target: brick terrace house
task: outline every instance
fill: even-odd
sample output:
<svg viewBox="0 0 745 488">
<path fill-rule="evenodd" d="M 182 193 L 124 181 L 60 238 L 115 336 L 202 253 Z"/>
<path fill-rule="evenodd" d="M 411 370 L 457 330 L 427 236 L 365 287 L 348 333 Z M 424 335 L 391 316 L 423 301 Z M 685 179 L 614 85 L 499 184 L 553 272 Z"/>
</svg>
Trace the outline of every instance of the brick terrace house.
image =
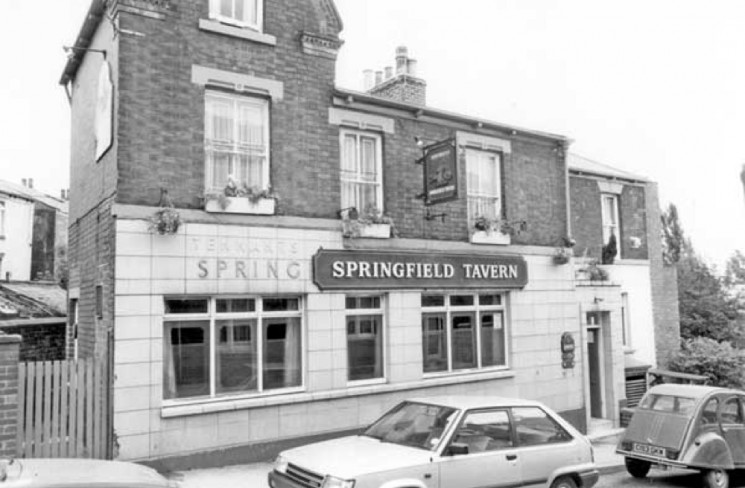
<svg viewBox="0 0 745 488">
<path fill-rule="evenodd" d="M 331 0 L 122 0 L 107 2 L 93 1 L 61 81 L 72 97 L 70 297 L 78 305 L 78 354 L 109 359 L 114 372 L 113 415 L 119 458 L 167 462 L 170 466 L 210 464 L 212 451 L 244 462 L 264 458 L 283 445 L 360 428 L 405 397 L 441 394 L 492 394 L 542 399 L 584 430 L 589 420 L 587 336 L 582 301 L 604 300 L 602 333 L 608 335 L 602 368 L 601 417 L 617 422 L 624 395 L 621 287 L 588 283 L 580 292 L 573 265 L 554 258 L 571 234 L 567 138 L 437 110 L 426 105 L 426 86 L 403 48 L 397 52 L 396 69 L 368 78 L 366 93 L 341 89 L 333 85 L 342 22 Z M 150 223 L 162 205 L 173 203 L 181 224 L 175 233 L 156 233 Z M 428 147 L 428 201 L 448 200 L 428 207 L 423 200 L 422 146 Z M 395 222 L 396 237 L 367 212 L 373 205 Z"/>
</svg>

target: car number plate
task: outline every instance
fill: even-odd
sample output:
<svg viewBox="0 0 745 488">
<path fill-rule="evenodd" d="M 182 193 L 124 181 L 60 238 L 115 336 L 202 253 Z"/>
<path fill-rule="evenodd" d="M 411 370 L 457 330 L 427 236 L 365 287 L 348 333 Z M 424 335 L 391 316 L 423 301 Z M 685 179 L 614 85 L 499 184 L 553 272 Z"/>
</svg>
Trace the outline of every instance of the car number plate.
<svg viewBox="0 0 745 488">
<path fill-rule="evenodd" d="M 640 453 L 657 456 L 664 457 L 666 456 L 666 451 L 664 448 L 642 444 L 635 443 L 633 446 L 633 450 Z"/>
</svg>

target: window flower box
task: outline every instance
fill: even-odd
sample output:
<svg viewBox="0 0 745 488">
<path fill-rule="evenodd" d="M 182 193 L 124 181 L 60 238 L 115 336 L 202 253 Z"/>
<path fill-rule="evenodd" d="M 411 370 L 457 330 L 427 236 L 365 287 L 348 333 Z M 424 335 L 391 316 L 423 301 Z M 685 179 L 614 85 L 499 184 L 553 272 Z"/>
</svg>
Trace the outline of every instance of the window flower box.
<svg viewBox="0 0 745 488">
<path fill-rule="evenodd" d="M 509 245 L 511 242 L 511 238 L 510 234 L 504 233 L 497 231 L 475 231 L 471 236 L 470 242 L 474 244 L 499 245 Z"/>
<path fill-rule="evenodd" d="M 225 197 L 225 204 L 224 208 L 219 199 L 207 199 L 205 203 L 205 209 L 207 212 L 222 213 L 245 214 L 272 215 L 275 213 L 276 200 L 273 198 L 260 198 L 254 202 L 245 197 Z"/>
</svg>

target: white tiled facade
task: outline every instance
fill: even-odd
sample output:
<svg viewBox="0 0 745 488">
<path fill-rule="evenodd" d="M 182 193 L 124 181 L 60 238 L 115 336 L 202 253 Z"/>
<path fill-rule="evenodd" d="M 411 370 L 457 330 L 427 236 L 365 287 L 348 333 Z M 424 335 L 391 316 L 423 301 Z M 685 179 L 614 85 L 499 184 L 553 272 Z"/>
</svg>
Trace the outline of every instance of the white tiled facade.
<svg viewBox="0 0 745 488">
<path fill-rule="evenodd" d="M 117 222 L 114 424 L 121 459 L 152 459 L 350 429 L 366 425 L 401 399 L 417 396 L 464 393 L 522 397 L 542 400 L 558 411 L 578 411 L 585 407 L 581 304 L 574 280 L 573 266 L 555 266 L 550 255 L 524 254 L 528 267 L 528 284 L 524 289 L 507 292 L 508 368 L 430 377 L 423 377 L 420 290 L 384 290 L 384 382 L 353 387 L 347 384 L 347 346 L 344 292 L 321 292 L 313 282 L 311 257 L 320 249 L 344 249 L 341 233 L 334 231 L 186 223 L 175 236 L 151 234 L 143 220 L 121 220 Z M 300 391 L 281 395 L 184 402 L 163 400 L 163 297 L 239 295 L 299 295 L 303 301 L 303 386 Z M 607 385 L 613 392 L 609 405 L 623 396 L 623 354 L 618 330 L 610 329 L 615 352 L 608 358 L 615 378 Z M 560 342 L 564 332 L 571 333 L 577 345 L 575 368 L 563 369 Z M 605 306 L 618 307 L 617 287 L 608 287 Z M 235 262 L 238 257 L 249 264 L 236 278 Z M 591 303 L 593 289 L 588 288 L 584 300 Z M 615 407 L 609 406 L 609 413 L 615 417 Z"/>
</svg>

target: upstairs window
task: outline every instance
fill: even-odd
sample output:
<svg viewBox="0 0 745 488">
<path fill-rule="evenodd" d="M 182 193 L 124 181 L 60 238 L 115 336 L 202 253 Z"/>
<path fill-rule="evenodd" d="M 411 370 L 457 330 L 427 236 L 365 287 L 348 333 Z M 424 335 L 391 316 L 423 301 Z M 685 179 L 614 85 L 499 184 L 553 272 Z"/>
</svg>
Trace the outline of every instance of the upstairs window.
<svg viewBox="0 0 745 488">
<path fill-rule="evenodd" d="M 501 154 L 497 152 L 478 150 L 468 148 L 466 152 L 468 210 L 469 227 L 473 227 L 476 218 L 482 217 L 492 220 L 499 220 L 502 216 L 501 189 Z"/>
<path fill-rule="evenodd" d="M 210 0 L 210 18 L 217 20 L 224 23 L 251 28 L 257 30 L 261 30 L 262 20 L 262 0 Z"/>
<path fill-rule="evenodd" d="M 620 251 L 620 241 L 621 243 L 619 212 L 619 202 L 618 195 L 606 193 L 602 193 L 601 198 L 602 222 L 602 232 L 604 252 L 603 262 L 607 263 L 606 252 L 613 255 L 614 258 L 621 258 Z M 613 253 L 611 248 L 616 248 Z"/>
<path fill-rule="evenodd" d="M 358 211 L 363 212 L 372 207 L 382 211 L 382 144 L 381 137 L 375 133 L 347 130 L 341 130 L 341 193 L 342 197 L 341 208 L 355 207 Z"/>
<path fill-rule="evenodd" d="M 206 192 L 222 193 L 231 179 L 238 188 L 250 188 L 267 189 L 269 185 L 269 103 L 266 99 L 218 92 L 206 92 L 206 114 L 205 118 Z"/>
</svg>

